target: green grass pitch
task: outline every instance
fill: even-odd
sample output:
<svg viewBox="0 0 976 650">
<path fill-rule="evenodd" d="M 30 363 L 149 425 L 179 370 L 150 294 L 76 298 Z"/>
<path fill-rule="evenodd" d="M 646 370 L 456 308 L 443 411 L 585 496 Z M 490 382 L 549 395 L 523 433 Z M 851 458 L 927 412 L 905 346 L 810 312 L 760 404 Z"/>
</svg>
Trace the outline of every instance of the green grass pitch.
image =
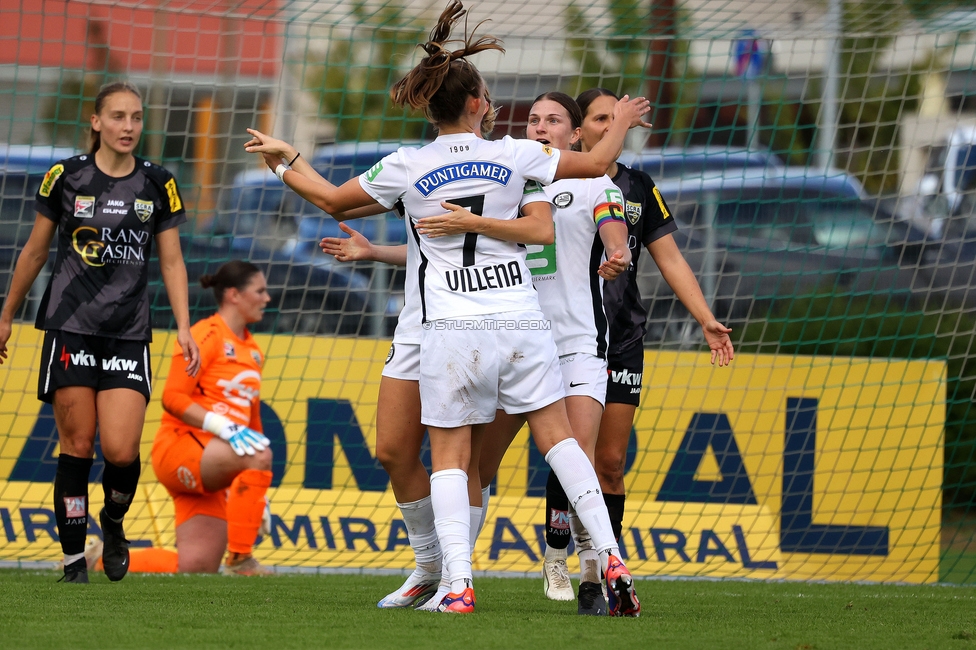
<svg viewBox="0 0 976 650">
<path fill-rule="evenodd" d="M 377 609 L 374 602 L 401 582 L 398 576 L 288 574 L 266 578 L 131 575 L 113 585 L 101 574 L 94 574 L 89 586 L 58 584 L 56 572 L 0 570 L 0 648 L 309 648 L 465 648 L 529 649 L 560 648 L 782 648 L 786 649 L 873 648 L 976 648 L 976 587 L 908 586 L 710 581 L 637 581 L 644 610 L 641 619 L 586 618 L 575 615 L 575 603 L 555 603 L 544 599 L 540 579 L 476 578 L 478 612 L 468 616 Z"/>
</svg>

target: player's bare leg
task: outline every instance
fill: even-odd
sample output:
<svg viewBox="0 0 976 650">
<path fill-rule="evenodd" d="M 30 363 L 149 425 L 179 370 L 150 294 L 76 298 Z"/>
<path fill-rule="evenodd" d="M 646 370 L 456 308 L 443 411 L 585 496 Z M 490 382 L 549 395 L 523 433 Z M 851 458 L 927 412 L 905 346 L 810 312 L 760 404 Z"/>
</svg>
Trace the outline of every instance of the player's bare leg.
<svg viewBox="0 0 976 650">
<path fill-rule="evenodd" d="M 224 547 L 228 550 L 226 563 L 220 569 L 224 574 L 252 576 L 271 575 L 273 571 L 261 565 L 253 555 L 253 547 L 264 517 L 266 493 L 272 482 L 272 454 L 269 448 L 253 454 L 240 456 L 227 444 L 215 438 L 209 442 L 202 455 L 200 465 L 200 474 L 204 488 L 211 493 L 228 488 Z M 183 547 L 178 547 L 182 563 Z"/>
<path fill-rule="evenodd" d="M 219 571 L 227 544 L 227 521 L 220 518 L 203 515 L 195 515 L 176 527 L 176 541 L 178 552 L 178 571 L 190 573 L 215 573 Z"/>
<path fill-rule="evenodd" d="M 626 462 L 627 447 L 629 442 L 637 406 L 621 403 L 608 403 L 604 412 L 597 441 L 595 457 L 595 468 L 603 490 L 615 535 L 620 538 L 623 526 L 625 495 L 624 474 Z"/>
<path fill-rule="evenodd" d="M 378 601 L 378 608 L 418 607 L 432 600 L 441 580 L 441 552 L 435 528 L 433 511 L 430 501 L 430 480 L 426 470 L 420 461 L 420 452 L 426 427 L 420 423 L 420 405 L 419 382 L 404 380 L 383 376 L 380 382 L 377 416 L 377 457 L 390 476 L 391 484 L 415 557 L 415 569 L 399 588 Z"/>
</svg>

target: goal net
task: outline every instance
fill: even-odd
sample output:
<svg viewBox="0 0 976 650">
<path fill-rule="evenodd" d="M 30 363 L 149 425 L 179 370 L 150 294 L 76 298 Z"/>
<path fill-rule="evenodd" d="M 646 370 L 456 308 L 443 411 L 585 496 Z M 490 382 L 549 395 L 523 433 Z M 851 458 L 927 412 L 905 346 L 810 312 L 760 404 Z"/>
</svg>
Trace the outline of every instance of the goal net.
<svg viewBox="0 0 976 650">
<path fill-rule="evenodd" d="M 474 57 L 500 113 L 492 137 L 522 137 L 533 98 L 549 90 L 576 94 L 593 87 L 652 99 L 651 130 L 632 133 L 619 162 L 651 174 L 678 228 L 675 239 L 718 319 L 732 328 L 737 357 L 729 368 L 711 367 L 699 325 L 679 302 L 646 249 L 640 257 L 638 284 L 648 314 L 642 375 L 625 372 L 614 378 L 641 391 L 625 465 L 626 505 L 621 548 L 634 575 L 922 582 L 975 580 L 976 437 L 973 268 L 976 257 L 976 73 L 976 10 L 926 0 L 604 0 L 496 0 L 468 4 L 467 30 L 500 36 L 507 50 Z M 266 355 L 261 396 L 264 426 L 274 453 L 271 531 L 255 548 L 262 563 L 295 570 L 408 570 L 414 561 L 388 478 L 375 454 L 377 390 L 404 293 L 404 270 L 373 263 L 339 263 L 318 251 L 319 238 L 340 234 L 336 222 L 286 188 L 243 146 L 250 126 L 292 142 L 323 176 L 337 184 L 359 175 L 399 146 L 429 142 L 436 134 L 422 116 L 393 107 L 387 89 L 419 60 L 418 48 L 445 5 L 435 2 L 270 0 L 0 0 L 0 295 L 6 297 L 15 263 L 34 223 L 33 197 L 51 164 L 85 150 L 94 97 L 102 83 L 126 78 L 141 90 L 147 117 L 138 155 L 167 167 L 178 180 L 189 217 L 181 232 L 194 322 L 214 312 L 213 297 L 194 281 L 229 259 L 248 259 L 265 270 L 273 302 L 253 330 Z M 43 272 L 18 315 L 0 374 L 0 566 L 60 560 L 51 494 L 59 445 L 52 410 L 35 399 L 42 334 L 31 326 L 48 274 Z M 544 546 L 544 493 L 548 467 L 524 428 L 502 462 L 474 557 L 476 572 L 536 573 Z M 150 458 L 175 331 L 157 262 L 152 262 L 154 392 L 142 437 L 143 474 L 125 529 L 134 546 L 175 547 L 172 500 L 153 474 Z M 351 224 L 377 244 L 404 244 L 405 225 L 391 213 Z M 101 480 L 102 457 L 97 449 L 91 483 Z"/>
</svg>

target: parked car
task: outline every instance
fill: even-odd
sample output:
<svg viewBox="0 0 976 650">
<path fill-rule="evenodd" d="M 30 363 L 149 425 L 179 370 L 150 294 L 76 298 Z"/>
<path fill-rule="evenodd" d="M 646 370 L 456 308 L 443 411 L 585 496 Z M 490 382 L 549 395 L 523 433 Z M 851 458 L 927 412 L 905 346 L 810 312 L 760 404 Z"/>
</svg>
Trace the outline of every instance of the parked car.
<svg viewBox="0 0 976 650">
<path fill-rule="evenodd" d="M 866 198 L 858 181 L 848 174 L 837 171 L 825 173 L 804 168 L 768 168 L 727 171 L 723 174 L 662 181 L 657 184 L 679 227 L 674 236 L 720 320 L 731 322 L 760 318 L 774 299 L 797 297 L 819 291 L 889 293 L 904 299 L 929 288 L 927 276 L 918 272 L 925 245 L 925 234 L 908 224 L 878 213 L 877 203 Z M 650 309 L 648 340 L 659 340 L 677 337 L 685 314 L 655 267 L 638 275 L 642 294 Z"/>
<path fill-rule="evenodd" d="M 782 168 L 783 164 L 775 155 L 765 150 L 752 150 L 741 148 L 696 147 L 647 149 L 640 152 L 624 152 L 619 159 L 621 163 L 648 173 L 654 180 L 695 175 L 718 175 L 730 172 L 735 169 L 774 168 Z"/>
<path fill-rule="evenodd" d="M 51 166 L 59 160 L 78 155 L 78 151 L 65 147 L 1 144 L 0 149 L 0 289 L 6 298 L 17 257 L 28 239 L 35 220 L 34 200 L 44 176 Z M 35 289 L 25 302 L 17 316 L 19 318 L 33 318 L 43 287 L 43 276 L 35 285 Z"/>
<path fill-rule="evenodd" d="M 283 185 L 270 170 L 264 168 L 242 172 L 236 176 L 232 186 L 224 195 L 214 223 L 214 234 L 230 236 L 232 250 L 249 253 L 252 249 L 282 249 L 304 260 L 319 262 L 323 256 L 318 253 L 317 242 L 324 236 L 339 236 L 341 232 L 336 221 Z M 385 156 L 397 150 L 399 142 L 362 142 L 327 145 L 317 148 L 309 161 L 314 169 L 331 183 L 337 186 L 364 172 Z M 372 241 L 392 244 L 405 243 L 406 235 L 402 221 L 391 213 L 349 222 L 353 228 L 362 232 Z"/>
<path fill-rule="evenodd" d="M 246 259 L 260 268 L 266 277 L 271 298 L 263 320 L 249 328 L 255 332 L 343 334 L 353 335 L 365 333 L 363 314 L 368 311 L 370 296 L 367 277 L 340 266 L 314 266 L 306 264 L 295 264 L 291 258 L 276 251 L 260 249 Z M 210 315 L 217 309 L 211 290 L 201 288 L 197 280 L 204 273 L 212 274 L 226 261 L 244 257 L 231 248 L 231 238 L 181 234 L 181 243 L 189 281 L 189 302 L 192 322 Z M 172 329 L 175 325 L 156 256 L 150 261 L 150 290 L 153 328 Z"/>
<path fill-rule="evenodd" d="M 299 332 L 391 335 L 402 303 L 402 273 L 391 273 L 384 265 L 338 263 L 318 250 L 318 243 L 323 236 L 343 236 L 336 221 L 286 187 L 267 168 L 238 173 L 231 188 L 225 192 L 212 227 L 213 237 L 226 240 L 229 255 L 266 263 L 280 282 L 268 278 L 277 312 L 269 312 L 267 326 L 281 332 L 293 327 Z M 318 173 L 335 185 L 339 185 L 367 170 L 383 157 L 396 150 L 400 142 L 361 142 L 330 145 L 318 148 L 309 160 Z M 376 243 L 393 245 L 406 243 L 406 230 L 402 220 L 389 213 L 349 222 L 351 226 Z"/>
</svg>

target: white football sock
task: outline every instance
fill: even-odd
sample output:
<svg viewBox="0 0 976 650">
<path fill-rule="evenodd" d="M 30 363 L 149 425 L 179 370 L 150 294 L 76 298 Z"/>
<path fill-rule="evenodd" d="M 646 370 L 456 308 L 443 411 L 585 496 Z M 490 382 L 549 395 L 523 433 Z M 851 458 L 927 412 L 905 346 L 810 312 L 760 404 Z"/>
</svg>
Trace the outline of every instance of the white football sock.
<svg viewBox="0 0 976 650">
<path fill-rule="evenodd" d="M 470 509 L 467 491 L 467 474 L 461 469 L 449 469 L 435 472 L 431 475 L 431 499 L 435 520 L 435 525 L 443 556 L 443 567 L 450 575 L 453 590 L 458 587 L 463 590 L 472 579 L 470 544 Z"/>
<path fill-rule="evenodd" d="M 472 554 L 473 554 L 478 536 L 481 530 L 481 524 L 483 520 L 483 506 L 470 506 L 469 509 L 470 535 L 470 549 Z"/>
<path fill-rule="evenodd" d="M 608 512 L 600 490 L 599 482 L 591 463 L 574 438 L 568 438 L 551 447 L 545 458 L 557 476 L 569 500 L 570 507 L 575 510 L 580 520 L 590 534 L 596 549 L 602 553 L 606 552 L 619 556 L 617 544 L 614 538 Z"/>
<path fill-rule="evenodd" d="M 66 566 L 81 559 L 85 557 L 83 552 L 76 554 L 69 554 L 71 555 L 66 554 L 64 555 L 63 564 Z"/>
<path fill-rule="evenodd" d="M 559 549 L 549 546 L 547 543 L 544 556 L 546 561 L 565 560 L 568 558 L 568 553 L 566 548 Z"/>
<path fill-rule="evenodd" d="M 598 553 L 593 546 L 592 539 L 575 512 L 570 510 L 570 528 L 577 551 L 580 564 L 580 582 L 586 582 L 597 583 L 601 582 L 600 562 Z"/>
<path fill-rule="evenodd" d="M 397 503 L 406 526 L 410 545 L 415 554 L 417 568 L 432 574 L 441 572 L 441 551 L 434 523 L 434 514 L 430 496 L 416 501 L 407 503 Z"/>
<path fill-rule="evenodd" d="M 478 526 L 479 536 L 485 525 L 488 513 L 488 505 L 490 497 L 490 486 L 482 488 L 482 516 Z"/>
</svg>

